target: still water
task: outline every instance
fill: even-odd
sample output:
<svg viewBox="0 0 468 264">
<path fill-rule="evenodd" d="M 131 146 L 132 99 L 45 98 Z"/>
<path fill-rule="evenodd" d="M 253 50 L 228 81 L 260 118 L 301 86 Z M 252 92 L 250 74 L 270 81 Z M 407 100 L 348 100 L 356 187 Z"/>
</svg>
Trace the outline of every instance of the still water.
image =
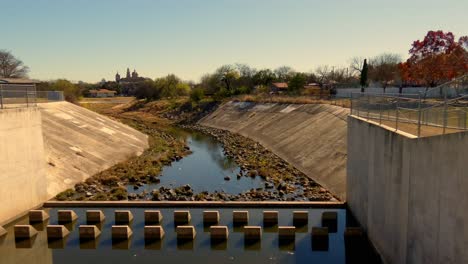
<svg viewBox="0 0 468 264">
<path fill-rule="evenodd" d="M 194 241 L 182 244 L 177 241 L 173 219 L 173 209 L 160 209 L 164 217 L 162 225 L 165 230 L 165 236 L 161 242 L 152 244 L 145 244 L 143 233 L 144 223 L 144 209 L 130 208 L 135 218 L 130 225 L 133 231 L 133 235 L 131 239 L 125 242 L 113 243 L 111 237 L 111 227 L 114 223 L 113 208 L 104 208 L 106 219 L 101 227 L 102 235 L 94 242 L 80 243 L 78 227 L 86 223 L 85 214 L 86 208 L 74 208 L 79 220 L 68 226 L 72 233 L 64 240 L 48 243 L 45 230 L 45 224 L 35 226 L 40 232 L 34 240 L 19 243 L 14 241 L 13 224 L 28 224 L 27 216 L 6 227 L 8 234 L 0 242 L 0 264 L 25 263 L 64 263 L 68 264 L 143 263 L 355 263 L 349 257 L 351 252 L 346 251 L 343 234 L 347 221 L 347 213 L 345 209 L 299 209 L 309 211 L 309 221 L 307 226 L 297 230 L 295 241 L 284 245 L 279 243 L 277 231 L 277 226 L 265 228 L 262 222 L 262 208 L 247 209 L 250 213 L 249 225 L 255 225 L 262 226 L 263 232 L 261 241 L 253 244 L 244 243 L 242 228 L 234 227 L 232 221 L 232 211 L 237 209 L 220 209 L 220 225 L 226 225 L 229 229 L 229 237 L 227 242 L 219 244 L 211 244 L 208 229 L 203 225 L 202 216 L 203 208 L 188 208 L 192 215 L 191 225 L 195 226 L 197 234 Z M 329 233 L 329 244 L 326 249 L 314 250 L 311 238 L 311 228 L 321 226 L 321 214 L 325 211 L 333 211 L 338 213 L 338 223 L 336 233 Z M 266 210 L 279 210 L 279 225 L 292 225 L 292 211 L 297 209 L 274 209 L 270 208 Z M 48 224 L 57 224 L 57 209 L 50 209 Z M 363 259 L 359 259 L 361 263 L 372 263 Z"/>
<path fill-rule="evenodd" d="M 197 132 L 176 129 L 174 133 L 177 137 L 184 138 L 192 153 L 178 161 L 172 162 L 171 166 L 165 166 L 159 178 L 161 182 L 157 184 L 147 184 L 137 190 L 133 190 L 133 185 L 129 185 L 127 189 L 129 193 L 139 193 L 144 190 L 150 192 L 163 186 L 170 188 L 174 188 L 189 184 L 195 193 L 206 191 L 211 193 L 217 191 L 232 194 L 238 194 L 253 188 L 259 188 L 264 186 L 263 180 L 259 177 L 254 178 L 243 176 L 238 179 L 237 174 L 241 171 L 237 163 L 223 154 L 223 145 L 213 137 Z M 231 179 L 227 181 L 224 179 L 227 175 Z"/>
</svg>

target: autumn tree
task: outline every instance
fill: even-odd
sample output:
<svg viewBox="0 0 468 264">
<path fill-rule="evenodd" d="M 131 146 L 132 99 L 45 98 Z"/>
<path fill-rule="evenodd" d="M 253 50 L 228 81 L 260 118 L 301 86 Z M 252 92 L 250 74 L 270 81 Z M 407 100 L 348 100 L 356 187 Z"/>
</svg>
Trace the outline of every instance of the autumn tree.
<svg viewBox="0 0 468 264">
<path fill-rule="evenodd" d="M 468 36 L 460 37 L 458 41 L 455 40 L 455 36 L 450 32 L 445 33 L 440 31 L 429 31 L 423 40 L 418 40 L 414 41 L 409 51 L 410 57 L 404 64 L 400 65 L 400 69 L 405 82 L 415 84 L 424 85 L 428 87 L 434 87 L 461 75 L 468 73 Z"/>
<path fill-rule="evenodd" d="M 29 71 L 29 68 L 23 64 L 23 62 L 19 59 L 13 56 L 10 51 L 2 50 L 0 50 L 0 77 L 7 78 L 26 78 Z"/>
</svg>

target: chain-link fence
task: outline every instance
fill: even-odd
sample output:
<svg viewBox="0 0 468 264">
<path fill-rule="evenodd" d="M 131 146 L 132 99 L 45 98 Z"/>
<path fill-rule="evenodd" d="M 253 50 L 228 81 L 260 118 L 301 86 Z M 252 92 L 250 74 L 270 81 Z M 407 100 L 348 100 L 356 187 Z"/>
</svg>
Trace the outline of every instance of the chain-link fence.
<svg viewBox="0 0 468 264">
<path fill-rule="evenodd" d="M 405 97 L 397 95 L 366 94 L 354 93 L 351 99 L 351 114 L 363 118 L 370 120 L 389 127 L 415 135 L 419 137 L 440 134 L 450 133 L 460 131 L 467 130 L 468 126 L 468 95 L 449 100 L 425 100 L 423 95 L 410 95 L 406 94 Z"/>
<path fill-rule="evenodd" d="M 13 84 L 0 84 L 0 109 L 13 108 L 36 107 L 38 103 L 55 102 L 64 100 L 63 91 L 36 91 L 35 85 Z"/>
</svg>

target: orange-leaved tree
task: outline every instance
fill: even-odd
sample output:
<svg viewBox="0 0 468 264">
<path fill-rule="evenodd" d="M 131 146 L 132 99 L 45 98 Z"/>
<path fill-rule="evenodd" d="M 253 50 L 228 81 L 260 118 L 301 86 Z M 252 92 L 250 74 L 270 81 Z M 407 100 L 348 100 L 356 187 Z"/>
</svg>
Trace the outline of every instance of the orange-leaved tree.
<svg viewBox="0 0 468 264">
<path fill-rule="evenodd" d="M 445 33 L 440 31 L 429 31 L 422 41 L 418 40 L 413 42 L 412 47 L 409 52 L 411 57 L 405 62 L 399 65 L 400 70 L 403 81 L 408 84 L 419 85 L 423 85 L 429 87 L 433 87 L 457 77 L 468 73 L 468 36 L 464 36 L 455 41 L 455 36 L 450 32 Z"/>
</svg>

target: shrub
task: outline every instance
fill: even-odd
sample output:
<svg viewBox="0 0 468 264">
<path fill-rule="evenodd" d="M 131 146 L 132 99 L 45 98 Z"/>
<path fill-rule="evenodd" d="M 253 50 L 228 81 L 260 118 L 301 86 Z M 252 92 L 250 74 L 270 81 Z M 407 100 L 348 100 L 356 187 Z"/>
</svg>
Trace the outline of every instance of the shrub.
<svg viewBox="0 0 468 264">
<path fill-rule="evenodd" d="M 198 102 L 197 103 L 203 99 L 204 95 L 204 90 L 201 88 L 195 88 L 191 91 L 190 96 L 191 101 L 196 102 Z"/>
</svg>

